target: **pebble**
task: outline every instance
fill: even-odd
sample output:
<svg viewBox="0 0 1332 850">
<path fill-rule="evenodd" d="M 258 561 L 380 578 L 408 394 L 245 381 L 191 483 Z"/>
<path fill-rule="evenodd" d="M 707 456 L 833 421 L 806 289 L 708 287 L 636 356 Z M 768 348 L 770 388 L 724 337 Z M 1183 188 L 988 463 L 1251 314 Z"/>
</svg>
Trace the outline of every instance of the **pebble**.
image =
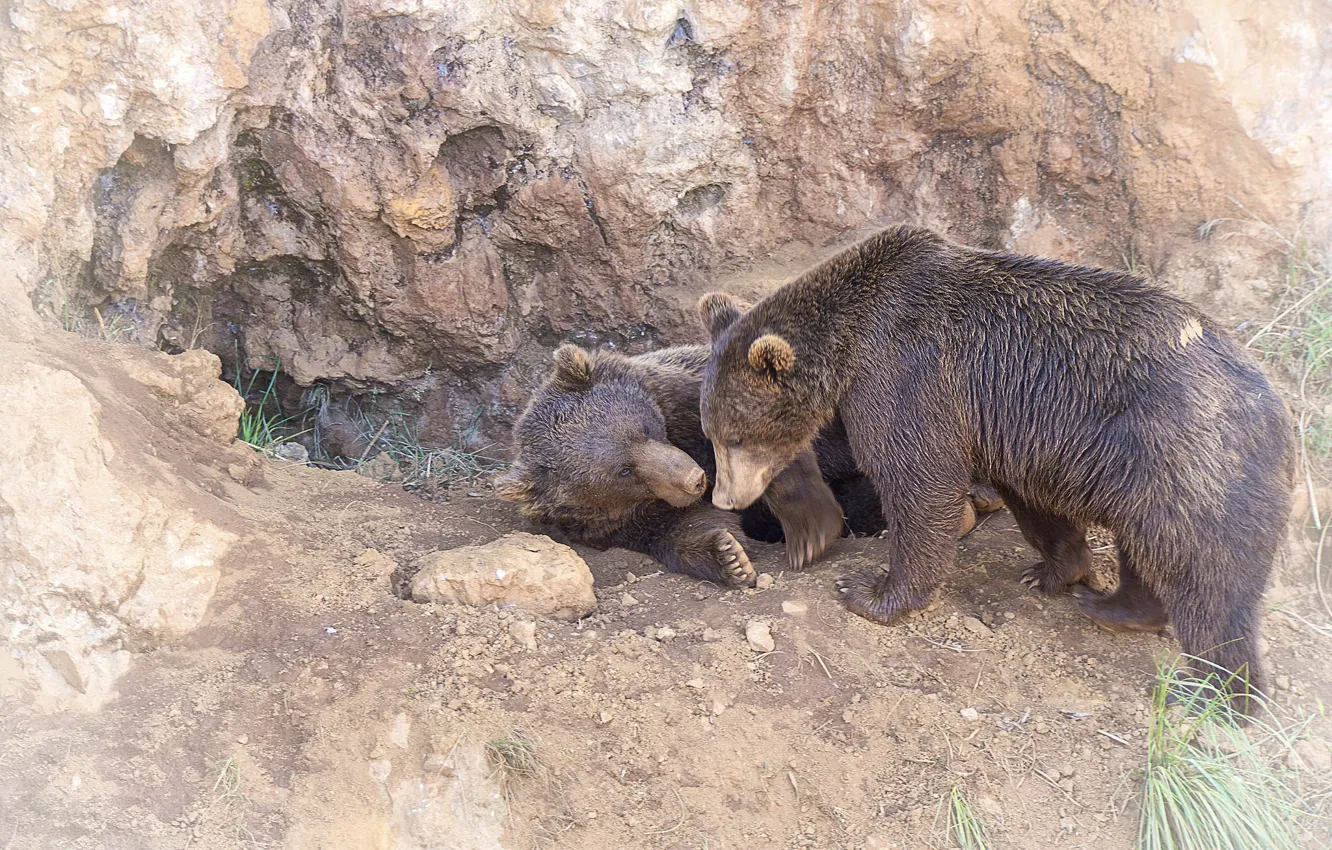
<svg viewBox="0 0 1332 850">
<path fill-rule="evenodd" d="M 789 600 L 782 602 L 781 606 L 784 613 L 791 615 L 803 615 L 807 613 L 808 607 L 806 603 Z"/>
<path fill-rule="evenodd" d="M 715 642 L 721 639 L 722 635 L 720 631 L 710 628 L 705 628 L 702 633 L 701 637 L 704 642 Z"/>
<path fill-rule="evenodd" d="M 1284 691 L 1290 691 L 1290 678 L 1286 675 L 1277 675 L 1275 678 L 1277 688 Z"/>
<path fill-rule="evenodd" d="M 763 590 L 770 589 L 775 586 L 775 579 L 770 573 L 762 573 L 757 577 L 756 584 L 756 588 L 759 590 Z"/>
<path fill-rule="evenodd" d="M 689 680 L 685 683 L 686 687 L 697 690 L 702 690 L 705 686 L 705 681 L 701 678 L 696 678 Z"/>
<path fill-rule="evenodd" d="M 677 632 L 672 628 L 668 626 L 662 626 L 656 630 L 655 637 L 657 640 L 665 642 L 673 639 L 677 636 Z"/>
<path fill-rule="evenodd" d="M 238 744 L 244 745 L 248 744 L 249 739 L 248 735 L 243 734 L 238 736 L 236 740 Z"/>
<path fill-rule="evenodd" d="M 961 622 L 964 628 L 978 636 L 989 636 L 993 634 L 989 628 L 977 618 L 968 616 L 963 618 Z"/>
<path fill-rule="evenodd" d="M 638 600 L 629 593 L 624 593 L 621 598 L 621 604 L 625 607 L 631 607 L 639 604 Z"/>
<path fill-rule="evenodd" d="M 535 635 L 536 626 L 534 622 L 530 621 L 515 621 L 509 624 L 510 635 L 522 646 L 529 651 L 535 651 L 537 647 Z"/>
<path fill-rule="evenodd" d="M 1063 778 L 1072 778 L 1075 774 L 1075 767 L 1070 763 L 1064 762 L 1059 764 L 1056 768 L 1060 777 Z"/>
<path fill-rule="evenodd" d="M 753 651 L 763 653 L 775 651 L 775 642 L 772 636 L 769 624 L 761 621 L 749 621 L 746 626 L 745 635 L 749 646 Z"/>
<path fill-rule="evenodd" d="M 959 714 L 965 721 L 972 722 L 978 721 L 980 716 L 978 710 L 972 707 L 967 707 L 960 710 Z"/>
</svg>

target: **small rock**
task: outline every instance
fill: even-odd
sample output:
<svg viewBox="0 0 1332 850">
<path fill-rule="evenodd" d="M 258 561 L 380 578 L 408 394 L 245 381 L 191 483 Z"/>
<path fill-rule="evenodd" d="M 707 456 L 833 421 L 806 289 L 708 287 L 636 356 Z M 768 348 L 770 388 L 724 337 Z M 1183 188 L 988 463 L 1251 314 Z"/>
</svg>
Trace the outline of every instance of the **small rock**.
<svg viewBox="0 0 1332 850">
<path fill-rule="evenodd" d="M 397 571 L 398 565 L 395 560 L 375 549 L 367 548 L 357 554 L 353 560 L 354 565 L 372 576 L 382 578 L 389 578 Z"/>
<path fill-rule="evenodd" d="M 298 464 L 308 464 L 309 456 L 307 448 L 298 442 L 282 442 L 273 447 L 273 454 L 276 458 Z"/>
<path fill-rule="evenodd" d="M 248 744 L 249 739 L 247 734 L 242 734 L 236 738 L 237 743 L 243 745 Z"/>
<path fill-rule="evenodd" d="M 382 482 L 397 482 L 401 480 L 402 474 L 398 464 L 387 452 L 381 452 L 374 457 L 359 464 L 355 470 L 356 474 Z"/>
<path fill-rule="evenodd" d="M 775 642 L 771 634 L 769 624 L 761 621 L 749 621 L 746 626 L 745 635 L 750 648 L 755 652 L 764 653 L 775 651 Z"/>
<path fill-rule="evenodd" d="M 611 712 L 602 710 L 598 716 L 598 722 L 604 726 L 613 721 L 614 716 Z"/>
<path fill-rule="evenodd" d="M 960 710 L 959 715 L 965 720 L 969 722 L 974 722 L 978 721 L 980 716 L 978 710 L 972 707 L 967 707 Z"/>
<path fill-rule="evenodd" d="M 759 590 L 765 590 L 770 589 L 775 586 L 775 579 L 770 573 L 762 573 L 757 577 L 756 584 L 756 588 Z"/>
<path fill-rule="evenodd" d="M 631 571 L 628 571 L 625 576 L 624 580 L 626 584 L 631 584 L 637 582 L 639 578 L 636 574 Z"/>
<path fill-rule="evenodd" d="M 1062 779 L 1058 784 L 1061 789 L 1068 793 L 1073 793 L 1075 786 L 1071 779 Z"/>
<path fill-rule="evenodd" d="M 1007 611 L 1003 613 L 1004 620 L 1012 620 L 1016 618 L 1015 612 Z"/>
<path fill-rule="evenodd" d="M 585 562 L 572 549 L 545 536 L 512 531 L 494 542 L 479 546 L 465 546 L 424 556 L 419 571 L 411 581 L 411 598 L 418 602 L 458 603 L 475 606 L 511 603 L 534 614 L 571 619 L 588 615 L 596 609 L 592 575 Z"/>
<path fill-rule="evenodd" d="M 701 678 L 693 678 L 685 683 L 686 687 L 697 690 L 702 690 L 705 686 L 705 681 Z"/>
<path fill-rule="evenodd" d="M 1072 778 L 1075 774 L 1075 766 L 1068 762 L 1062 762 L 1056 768 L 1061 778 Z"/>
<path fill-rule="evenodd" d="M 621 598 L 621 603 L 623 607 L 632 607 L 640 603 L 639 601 L 629 593 L 624 593 Z"/>
<path fill-rule="evenodd" d="M 1290 678 L 1286 675 L 1279 675 L 1275 677 L 1275 682 L 1278 689 L 1285 691 L 1290 691 Z"/>
<path fill-rule="evenodd" d="M 808 607 L 806 603 L 789 600 L 785 600 L 781 605 L 783 612 L 789 615 L 801 616 L 807 613 Z"/>
<path fill-rule="evenodd" d="M 514 639 L 528 651 L 535 651 L 537 647 L 535 635 L 536 624 L 531 621 L 515 621 L 509 624 L 509 632 Z"/>
<path fill-rule="evenodd" d="M 674 639 L 677 635 L 676 631 L 672 628 L 668 626 L 662 626 L 656 630 L 655 637 L 658 641 L 666 642 Z"/>
<path fill-rule="evenodd" d="M 705 628 L 702 633 L 701 637 L 704 642 L 715 642 L 721 639 L 722 635 L 720 631 L 710 628 Z"/>
<path fill-rule="evenodd" d="M 71 655 L 64 650 L 43 650 L 42 656 L 66 682 L 72 688 L 81 693 L 86 693 L 86 684 Z"/>
<path fill-rule="evenodd" d="M 961 619 L 961 624 L 966 630 L 977 636 L 984 637 L 990 636 L 994 633 L 987 626 L 977 618 L 968 616 Z"/>
</svg>

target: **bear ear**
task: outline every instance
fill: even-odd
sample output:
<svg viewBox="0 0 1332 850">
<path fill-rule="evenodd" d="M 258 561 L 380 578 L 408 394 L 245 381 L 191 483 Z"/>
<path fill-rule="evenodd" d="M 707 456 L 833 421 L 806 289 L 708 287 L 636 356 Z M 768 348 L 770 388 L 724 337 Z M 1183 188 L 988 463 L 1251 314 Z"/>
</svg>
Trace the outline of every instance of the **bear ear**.
<svg viewBox="0 0 1332 850">
<path fill-rule="evenodd" d="M 534 490 L 534 485 L 525 467 L 520 463 L 515 463 L 510 470 L 493 481 L 493 487 L 496 497 L 503 501 L 518 502 L 524 502 L 529 500 Z"/>
<path fill-rule="evenodd" d="M 749 307 L 731 294 L 720 292 L 710 292 L 700 298 L 698 308 L 701 320 L 710 337 L 715 340 L 739 318 Z"/>
<path fill-rule="evenodd" d="M 794 351 L 786 340 L 775 334 L 766 334 L 755 339 L 748 351 L 748 359 L 751 366 L 758 370 L 774 375 L 790 371 L 795 363 Z"/>
<path fill-rule="evenodd" d="M 583 349 L 571 344 L 563 344 L 556 350 L 553 357 L 555 365 L 553 380 L 557 387 L 563 390 L 573 392 L 584 392 L 591 388 L 593 366 L 591 356 Z"/>
</svg>

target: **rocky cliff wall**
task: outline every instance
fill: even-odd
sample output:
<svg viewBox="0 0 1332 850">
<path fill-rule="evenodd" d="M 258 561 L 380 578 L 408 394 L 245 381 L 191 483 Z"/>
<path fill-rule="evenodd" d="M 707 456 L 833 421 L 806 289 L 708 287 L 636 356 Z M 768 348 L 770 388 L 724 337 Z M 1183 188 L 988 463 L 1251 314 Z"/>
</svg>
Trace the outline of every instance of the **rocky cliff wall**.
<svg viewBox="0 0 1332 850">
<path fill-rule="evenodd" d="M 92 307 L 123 336 L 172 350 L 202 346 L 254 368 L 279 369 L 301 387 L 326 382 L 336 391 L 387 390 L 421 416 L 424 437 L 441 441 L 476 422 L 482 439 L 500 438 L 551 344 L 566 339 L 636 348 L 694 338 L 693 294 L 802 245 L 822 246 L 871 223 L 902 220 L 937 226 L 964 240 L 1149 271 L 1237 323 L 1277 287 L 1270 244 L 1247 238 L 1200 241 L 1199 228 L 1215 218 L 1259 218 L 1286 232 L 1323 216 L 1329 196 L 1331 10 L 1314 0 L 1124 3 L 1083 0 L 968 2 L 804 2 L 456 0 L 153 0 L 139 3 L 9 0 L 0 16 L 0 152 L 0 300 L 9 323 L 31 324 L 33 307 L 58 319 Z"/>
</svg>

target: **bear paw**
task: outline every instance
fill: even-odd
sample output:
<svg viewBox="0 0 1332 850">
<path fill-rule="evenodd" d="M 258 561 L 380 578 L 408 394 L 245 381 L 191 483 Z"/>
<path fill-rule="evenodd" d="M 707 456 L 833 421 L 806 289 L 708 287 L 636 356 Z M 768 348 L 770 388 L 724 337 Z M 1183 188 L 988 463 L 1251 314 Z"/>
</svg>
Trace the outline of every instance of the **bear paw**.
<svg viewBox="0 0 1332 850">
<path fill-rule="evenodd" d="M 889 588 L 885 575 L 877 570 L 862 570 L 845 575 L 837 580 L 836 585 L 845 607 L 853 613 L 877 623 L 887 625 L 896 621 L 909 612 L 924 607 L 926 600 L 921 600 L 917 605 L 902 601 Z"/>
<path fill-rule="evenodd" d="M 1128 598 L 1120 594 L 1104 594 L 1087 587 L 1081 585 L 1074 587 L 1073 594 L 1079 609 L 1097 625 L 1111 632 L 1161 632 L 1168 623 L 1168 617 L 1161 603 L 1153 598 Z"/>
<path fill-rule="evenodd" d="M 721 531 L 712 542 L 712 555 L 725 583 L 732 587 L 750 587 L 756 584 L 757 574 L 743 548 L 729 532 Z"/>
<path fill-rule="evenodd" d="M 1022 571 L 1020 582 L 1029 589 L 1036 589 L 1047 595 L 1056 595 L 1064 593 L 1081 582 L 1087 577 L 1085 572 L 1075 571 L 1071 576 L 1069 571 L 1053 566 L 1047 561 L 1042 561 Z"/>
</svg>

